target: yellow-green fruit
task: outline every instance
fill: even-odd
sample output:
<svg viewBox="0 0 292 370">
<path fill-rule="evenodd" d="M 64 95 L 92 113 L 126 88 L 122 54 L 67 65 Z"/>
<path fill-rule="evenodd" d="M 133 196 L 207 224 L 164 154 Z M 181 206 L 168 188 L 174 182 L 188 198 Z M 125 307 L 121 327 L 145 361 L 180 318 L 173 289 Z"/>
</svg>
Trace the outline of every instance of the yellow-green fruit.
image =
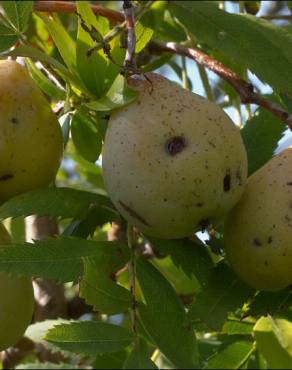
<svg viewBox="0 0 292 370">
<path fill-rule="evenodd" d="M 240 201 L 227 218 L 225 226 L 225 245 L 227 256 L 235 271 L 242 279 L 253 287 L 260 290 L 275 291 L 288 287 L 292 282 L 292 148 L 283 151 L 280 155 L 273 157 L 269 162 L 250 177 L 245 191 Z"/>
<path fill-rule="evenodd" d="M 29 278 L 19 277 L 14 277 L 2 272 L 0 274 L 0 290 L 1 294 L 0 299 L 0 351 L 1 351 L 17 343 L 22 337 L 27 327 L 30 323 L 32 318 L 34 305 L 34 298 L 32 284 L 31 280 Z M 0 246 L 10 244 L 11 242 L 9 235 L 4 227 L 0 222 Z"/>
<path fill-rule="evenodd" d="M 0 61 L 0 159 L 0 203 L 17 194 L 39 187 L 48 185 L 53 181 L 59 166 L 62 153 L 62 135 L 60 127 L 56 117 L 52 112 L 49 104 L 28 73 L 24 68 L 14 61 L 6 60 Z"/>
<path fill-rule="evenodd" d="M 205 227 L 207 223 L 222 216 L 234 206 L 242 194 L 247 176 L 247 162 L 245 149 L 238 129 L 220 107 L 209 101 L 176 85 L 159 74 L 147 74 L 148 80 L 141 78 L 132 78 L 129 82 L 132 87 L 139 92 L 138 100 L 114 113 L 111 117 L 105 139 L 103 155 L 103 167 L 105 184 L 113 203 L 126 219 L 147 234 L 163 238 L 178 238 L 187 236 Z"/>
</svg>

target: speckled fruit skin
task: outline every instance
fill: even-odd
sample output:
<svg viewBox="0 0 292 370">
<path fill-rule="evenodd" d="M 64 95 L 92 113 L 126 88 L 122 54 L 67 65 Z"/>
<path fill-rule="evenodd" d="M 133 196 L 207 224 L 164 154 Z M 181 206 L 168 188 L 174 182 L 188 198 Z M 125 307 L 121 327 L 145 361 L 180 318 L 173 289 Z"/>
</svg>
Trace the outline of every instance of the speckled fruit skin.
<svg viewBox="0 0 292 370">
<path fill-rule="evenodd" d="M 22 337 L 32 318 L 34 306 L 34 300 L 32 284 L 31 280 L 27 278 L 10 276 L 1 272 L 0 275 L 0 290 L 1 294 L 0 303 L 0 351 L 1 351 L 17 343 Z M 11 243 L 10 236 L 4 227 L 0 222 L 0 247 Z"/>
<path fill-rule="evenodd" d="M 0 159 L 0 202 L 5 201 L 11 197 L 20 193 L 39 187 L 48 185 L 53 181 L 60 164 L 63 148 L 61 130 L 56 117 L 52 111 L 49 104 L 28 73 L 24 68 L 14 61 L 6 60 L 0 61 Z"/>
<path fill-rule="evenodd" d="M 139 77 L 130 79 L 129 84 L 139 92 L 139 99 L 111 115 L 105 139 L 103 154 L 103 167 L 105 184 L 112 201 L 123 216 L 130 222 L 146 234 L 162 238 L 179 238 L 191 235 L 195 231 L 204 228 L 208 222 L 222 216 L 236 204 L 243 192 L 247 174 L 247 161 L 245 149 L 238 129 L 220 107 L 205 99 L 182 88 L 159 75 L 151 73 L 146 75 L 151 82 Z"/>
<path fill-rule="evenodd" d="M 272 158 L 269 162 L 250 177 L 245 191 L 240 201 L 227 217 L 225 228 L 225 245 L 227 256 L 234 270 L 243 280 L 256 289 L 270 291 L 276 291 L 288 287 L 292 282 L 292 148 L 286 150 L 279 155 Z"/>
</svg>

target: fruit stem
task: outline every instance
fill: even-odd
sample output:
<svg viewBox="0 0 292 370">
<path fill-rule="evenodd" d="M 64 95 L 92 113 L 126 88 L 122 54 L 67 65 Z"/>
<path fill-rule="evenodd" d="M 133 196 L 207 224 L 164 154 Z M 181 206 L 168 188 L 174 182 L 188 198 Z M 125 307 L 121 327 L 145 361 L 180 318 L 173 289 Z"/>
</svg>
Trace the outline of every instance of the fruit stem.
<svg viewBox="0 0 292 370">
<path fill-rule="evenodd" d="M 130 250 L 130 259 L 128 264 L 129 278 L 130 290 L 132 297 L 132 303 L 130 311 L 131 321 L 132 330 L 135 335 L 137 334 L 137 330 L 136 325 L 137 317 L 136 306 L 137 308 L 136 293 L 136 255 L 135 251 L 134 234 L 133 227 L 132 225 L 128 223 L 127 228 L 127 234 L 128 246 Z"/>
</svg>

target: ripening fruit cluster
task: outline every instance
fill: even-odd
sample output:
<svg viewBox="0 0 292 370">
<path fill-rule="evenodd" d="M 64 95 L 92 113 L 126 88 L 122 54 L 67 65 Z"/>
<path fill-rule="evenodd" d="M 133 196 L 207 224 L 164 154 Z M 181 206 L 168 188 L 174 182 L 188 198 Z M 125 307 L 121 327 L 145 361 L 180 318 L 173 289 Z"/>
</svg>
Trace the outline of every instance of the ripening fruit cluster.
<svg viewBox="0 0 292 370">
<path fill-rule="evenodd" d="M 60 164 L 63 149 L 61 128 L 47 101 L 24 68 L 14 61 L 2 60 L 0 64 L 0 184 L 0 204 L 18 194 L 43 186 L 48 186 L 54 179 Z M 34 305 L 34 299 L 31 279 L 13 276 L 0 272 L 0 289 L 1 293 L 0 304 L 0 351 L 19 342 L 32 318 Z M 4 226 L 0 223 L 0 245 L 6 245 L 11 243 L 10 237 Z"/>
<path fill-rule="evenodd" d="M 162 238 L 177 238 L 188 237 L 194 232 L 204 229 L 209 224 L 225 218 L 225 244 L 227 257 L 233 268 L 243 280 L 257 289 L 268 290 L 276 290 L 287 288 L 292 282 L 292 149 L 286 150 L 247 179 L 247 155 L 238 129 L 219 106 L 176 85 L 160 75 L 150 73 L 146 78 L 134 77 L 129 80 L 129 85 L 139 93 L 139 98 L 133 103 L 113 113 L 110 119 L 103 150 L 103 170 L 106 187 L 115 206 L 126 220 L 147 235 Z"/>
</svg>

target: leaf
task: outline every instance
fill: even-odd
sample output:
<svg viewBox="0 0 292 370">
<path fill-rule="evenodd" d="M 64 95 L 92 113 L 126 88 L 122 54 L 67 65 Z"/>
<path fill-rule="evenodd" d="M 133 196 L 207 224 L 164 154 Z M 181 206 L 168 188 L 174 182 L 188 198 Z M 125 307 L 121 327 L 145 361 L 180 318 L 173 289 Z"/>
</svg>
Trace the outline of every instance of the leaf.
<svg viewBox="0 0 292 370">
<path fill-rule="evenodd" d="M 273 315 L 285 312 L 292 304 L 292 293 L 289 288 L 278 292 L 264 292 L 262 291 L 257 294 L 251 303 L 249 307 L 249 312 L 248 310 L 249 315 L 254 317 L 258 317 L 269 314 Z"/>
<path fill-rule="evenodd" d="M 29 363 L 21 364 L 16 366 L 15 369 L 29 369 L 27 370 L 36 369 L 79 369 L 81 368 L 77 365 L 71 365 L 73 364 L 59 362 L 58 364 L 54 363 L 46 362 L 35 362 L 33 363 Z"/>
<path fill-rule="evenodd" d="M 129 345 L 133 341 L 133 336 L 131 332 L 125 328 L 119 326 L 101 322 L 88 321 L 84 322 L 73 323 L 69 325 L 59 325 L 49 331 L 45 338 L 47 341 L 61 348 L 61 349 L 89 355 L 100 354 L 114 352 L 121 350 Z"/>
<path fill-rule="evenodd" d="M 248 359 L 251 355 L 253 351 L 253 343 L 246 341 L 237 341 L 232 343 L 226 347 L 219 351 L 209 359 L 207 366 L 203 369 L 239 369 Z"/>
<path fill-rule="evenodd" d="M 199 319 L 206 323 L 211 329 L 220 330 L 223 324 L 227 320 L 228 313 L 233 312 L 237 309 L 242 307 L 242 306 L 248 299 L 254 295 L 254 291 L 237 278 L 225 263 L 220 263 L 213 272 L 210 278 L 208 285 L 197 296 L 191 306 L 189 312 L 190 318 L 194 320 Z"/>
<path fill-rule="evenodd" d="M 38 15 L 42 20 L 46 26 L 54 41 L 65 63 L 69 69 L 73 74 L 78 76 L 76 64 L 76 47 L 75 43 L 69 35 L 69 34 L 60 22 L 56 22 L 54 19 L 47 16 L 42 16 Z"/>
<path fill-rule="evenodd" d="M 0 52 L 2 52 L 8 49 L 13 46 L 16 42 L 18 38 L 12 30 L 4 25 L 0 23 Z"/>
<path fill-rule="evenodd" d="M 262 317 L 256 324 L 254 328 L 254 333 L 257 345 L 262 354 L 263 354 L 269 365 L 269 368 L 274 369 L 292 369 L 292 323 L 284 319 L 274 319 L 270 316 L 267 317 Z"/>
<path fill-rule="evenodd" d="M 27 216 L 35 214 L 41 216 L 69 218 L 77 218 L 79 219 L 85 217 L 90 207 L 103 206 L 111 206 L 111 203 L 107 197 L 99 194 L 68 188 L 42 188 L 27 192 L 14 197 L 9 200 L 0 207 L 0 219 L 5 219 L 10 217 Z"/>
<path fill-rule="evenodd" d="M 95 45 L 97 44 L 82 27 L 80 17 L 78 20 L 78 29 L 76 49 L 76 58 L 77 68 L 80 76 L 85 85 L 92 94 L 98 97 L 102 95 L 105 79 L 105 73 L 107 65 L 107 60 L 102 50 L 93 52 L 91 55 L 87 55 L 87 51 Z M 93 25 L 97 33 L 100 28 L 100 23 L 90 8 L 87 1 L 77 1 L 77 10 L 85 24 L 90 30 Z M 102 36 L 100 33 L 100 38 L 102 42 Z"/>
<path fill-rule="evenodd" d="M 195 277 L 202 286 L 205 286 L 213 269 L 214 265 L 206 247 L 202 242 L 198 241 L 194 242 L 187 239 L 167 240 L 150 237 L 148 238 L 154 247 L 159 249 L 162 253 L 170 254 L 172 260 L 177 267 L 182 269 L 189 278 Z"/>
<path fill-rule="evenodd" d="M 88 260 L 85 262 L 84 275 L 80 284 L 80 296 L 85 299 L 86 303 L 94 307 L 94 310 L 110 315 L 126 312 L 131 305 L 132 297 L 128 290 L 114 282 L 104 270 L 105 261 L 101 259 L 97 261 Z M 114 272 L 123 267 L 127 261 L 127 258 L 115 259 L 119 262 L 118 266 L 111 266 L 111 272 Z"/>
<path fill-rule="evenodd" d="M 27 58 L 26 61 L 26 65 L 32 78 L 36 83 L 41 90 L 47 95 L 53 99 L 60 100 L 64 100 L 66 95 L 65 90 L 63 90 L 48 79 L 35 65 L 32 61 Z"/>
<path fill-rule="evenodd" d="M 69 236 L 75 236 L 79 237 L 86 238 L 93 235 L 95 231 L 98 226 L 102 226 L 109 222 L 116 222 L 120 221 L 120 217 L 117 211 L 112 210 L 108 208 L 100 207 L 94 207 L 89 209 L 86 216 L 81 220 L 73 220 L 64 231 L 62 235 Z"/>
<path fill-rule="evenodd" d="M 252 332 L 253 328 L 253 324 L 248 322 L 238 321 L 232 320 L 234 321 L 229 320 L 224 323 L 221 333 L 223 334 L 232 335 L 250 335 Z"/>
<path fill-rule="evenodd" d="M 88 110 L 84 107 L 76 110 L 72 118 L 71 125 L 71 133 L 73 142 L 76 148 L 81 155 L 87 160 L 91 162 L 95 162 L 98 158 L 101 152 L 102 138 L 97 128 L 96 123 L 89 114 Z"/>
<path fill-rule="evenodd" d="M 196 368 L 198 365 L 198 356 L 196 340 L 192 326 L 188 321 L 182 304 L 172 287 L 159 271 L 148 262 L 141 259 L 137 261 L 137 276 L 146 304 L 139 304 L 138 309 L 142 324 L 146 331 L 158 347 L 174 364 L 177 368 Z"/>
<path fill-rule="evenodd" d="M 3 8 L 6 16 L 10 21 L 16 29 L 16 30 L 20 32 L 24 32 L 27 30 L 29 21 L 33 8 L 33 1 L 19 1 L 13 0 L 15 1 L 1 1 L 0 4 Z"/>
<path fill-rule="evenodd" d="M 116 242 L 99 242 L 86 240 L 81 238 L 63 237 L 59 237 L 40 241 L 35 241 L 35 243 L 14 244 L 11 246 L 3 246 L 0 250 L 0 271 L 23 276 L 49 278 L 55 279 L 62 282 L 66 282 L 77 281 L 83 273 L 83 258 L 86 257 L 94 258 L 96 261 L 110 255 L 114 258 L 127 258 L 128 248 Z"/>
<path fill-rule="evenodd" d="M 93 110 L 100 111 L 108 111 L 122 107 L 129 104 L 134 101 L 138 97 L 138 93 L 127 86 L 125 78 L 120 75 L 118 75 L 113 84 L 107 94 L 99 100 L 90 102 L 85 104 L 88 108 Z"/>
<path fill-rule="evenodd" d="M 103 369 L 101 370 L 108 369 L 122 369 L 124 363 L 126 358 L 127 354 L 126 350 L 125 350 L 117 352 L 99 355 L 97 355 L 93 365 L 93 369 Z"/>
<path fill-rule="evenodd" d="M 149 350 L 148 350 L 146 342 L 140 338 L 138 338 L 132 350 L 129 354 L 128 358 L 127 358 L 123 367 L 125 369 L 158 369 L 154 363 L 149 357 Z"/>
<path fill-rule="evenodd" d="M 170 9 L 173 15 L 188 29 L 193 33 L 200 43 L 205 43 L 210 47 L 220 51 L 244 65 L 259 77 L 263 81 L 283 92 L 292 92 L 292 37 L 291 33 L 283 28 L 263 19 L 260 19 L 252 15 L 240 14 L 231 14 L 220 10 L 215 2 L 209 1 L 170 1 Z"/>
<path fill-rule="evenodd" d="M 278 142 L 283 135 L 286 129 L 285 125 L 271 113 L 259 107 L 255 113 L 253 118 L 249 120 L 241 131 L 242 136 L 248 156 L 248 171 L 250 175 L 265 164 L 268 160 L 272 158 L 274 152 L 278 145 Z"/>
<path fill-rule="evenodd" d="M 20 56 L 25 57 L 29 57 L 33 59 L 45 62 L 49 64 L 58 70 L 65 80 L 66 79 L 72 82 L 75 86 L 80 87 L 80 82 L 77 77 L 72 74 L 63 64 L 59 62 L 55 59 L 49 56 L 38 49 L 27 45 L 21 45 L 16 48 L 12 50 L 7 51 L 0 54 L 0 57 L 5 57 L 10 56 L 15 57 Z M 0 30 L 0 36 L 1 34 L 1 28 Z"/>
<path fill-rule="evenodd" d="M 142 23 L 138 21 L 135 26 L 136 36 L 136 47 L 135 52 L 138 53 L 146 46 L 151 39 L 154 33 L 154 30 L 151 28 L 143 26 L 143 24 Z"/>
</svg>

